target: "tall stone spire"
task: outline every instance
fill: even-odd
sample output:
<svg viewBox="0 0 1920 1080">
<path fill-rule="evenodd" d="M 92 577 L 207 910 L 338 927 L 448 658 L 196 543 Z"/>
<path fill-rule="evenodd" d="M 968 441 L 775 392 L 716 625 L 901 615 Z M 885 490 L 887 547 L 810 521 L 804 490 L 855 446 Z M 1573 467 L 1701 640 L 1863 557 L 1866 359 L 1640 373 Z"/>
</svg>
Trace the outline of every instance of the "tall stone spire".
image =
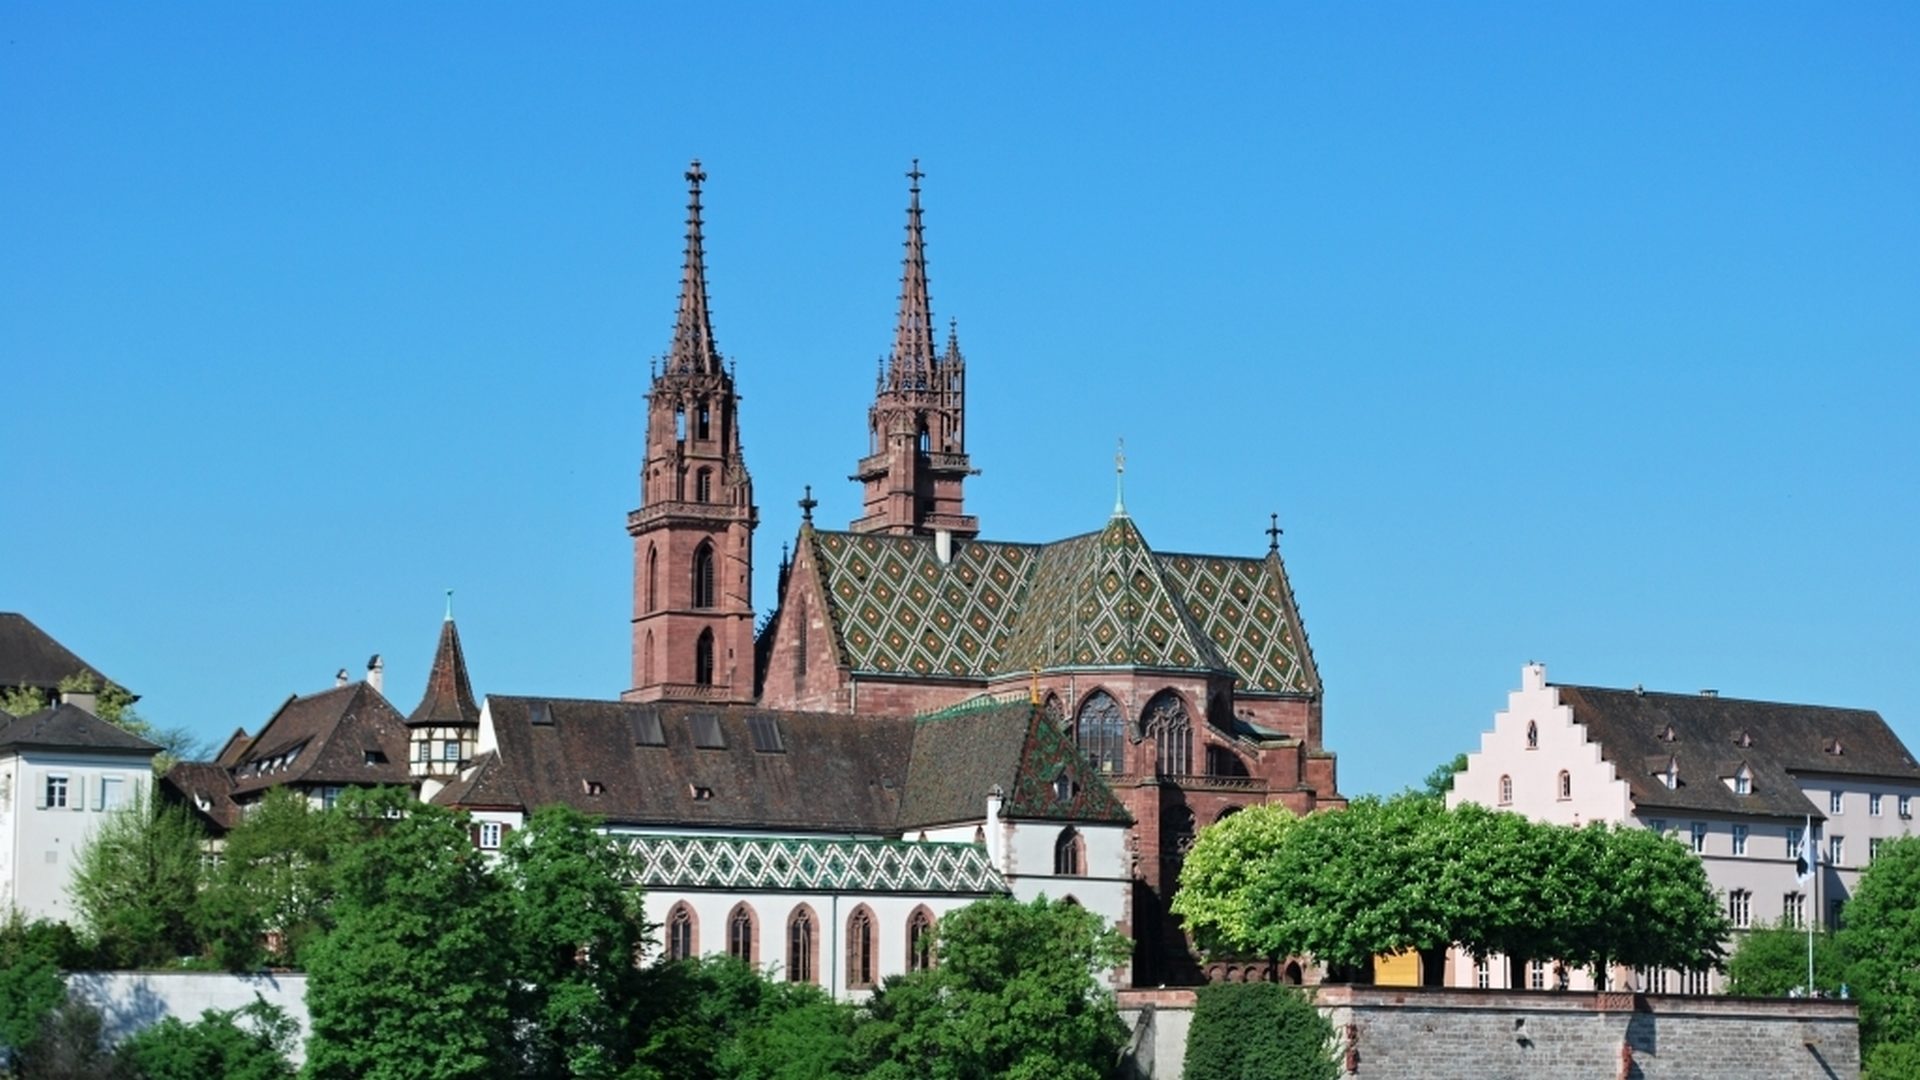
<svg viewBox="0 0 1920 1080">
<path fill-rule="evenodd" d="M 936 360 L 920 198 L 920 180 L 924 178 L 916 159 L 907 175 L 910 180 L 910 204 L 908 209 L 899 308 L 895 337 L 890 359 L 890 383 L 893 390 L 924 391 L 932 390 Z"/>
<path fill-rule="evenodd" d="M 683 275 L 676 323 L 666 363 L 667 371 L 711 374 L 720 372 L 720 358 L 711 327 L 705 275 L 700 194 L 706 176 L 698 159 L 694 159 L 685 175 L 690 187 Z"/>
<path fill-rule="evenodd" d="M 962 487 L 965 477 L 976 474 L 964 449 L 965 362 L 959 351 L 956 327 L 950 334 L 945 355 L 937 353 L 928 282 L 920 194 L 923 174 L 916 158 L 912 168 L 900 300 L 892 350 L 882 363 L 869 420 L 870 447 L 852 478 L 863 484 L 863 515 L 851 525 L 855 531 L 901 535 L 949 533 L 965 537 L 978 534 L 978 520 L 964 512 Z"/>
<path fill-rule="evenodd" d="M 472 690 L 466 663 L 456 624 L 450 610 L 443 621 L 438 644 L 422 700 L 408 717 L 408 724 L 478 724 L 479 710 Z"/>
</svg>

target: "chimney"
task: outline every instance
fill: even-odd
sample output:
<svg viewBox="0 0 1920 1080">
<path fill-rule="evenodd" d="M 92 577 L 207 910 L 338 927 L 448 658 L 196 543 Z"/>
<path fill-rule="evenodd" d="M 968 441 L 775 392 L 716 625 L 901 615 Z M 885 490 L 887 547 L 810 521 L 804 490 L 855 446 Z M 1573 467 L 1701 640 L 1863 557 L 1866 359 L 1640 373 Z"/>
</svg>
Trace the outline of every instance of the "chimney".
<svg viewBox="0 0 1920 1080">
<path fill-rule="evenodd" d="M 337 671 L 335 678 L 336 680 L 335 687 L 343 687 L 347 685 L 349 681 L 347 669 L 343 668 Z"/>
<path fill-rule="evenodd" d="M 375 654 L 368 660 L 366 681 L 375 692 L 383 693 L 384 673 L 384 665 L 380 654 Z"/>
<path fill-rule="evenodd" d="M 84 711 L 91 715 L 97 715 L 97 693 L 89 691 L 74 691 L 62 690 L 59 695 L 61 704 L 71 705 Z"/>
<path fill-rule="evenodd" d="M 986 802 L 986 815 L 984 831 L 987 839 L 988 855 L 991 864 L 1003 873 L 1008 870 L 1002 863 L 1001 812 L 1005 798 L 1003 790 L 997 782 L 989 792 Z"/>
<path fill-rule="evenodd" d="M 951 562 L 952 554 L 952 532 L 947 529 L 941 528 L 935 530 L 934 538 L 935 542 L 935 554 L 940 564 L 944 566 Z"/>
</svg>

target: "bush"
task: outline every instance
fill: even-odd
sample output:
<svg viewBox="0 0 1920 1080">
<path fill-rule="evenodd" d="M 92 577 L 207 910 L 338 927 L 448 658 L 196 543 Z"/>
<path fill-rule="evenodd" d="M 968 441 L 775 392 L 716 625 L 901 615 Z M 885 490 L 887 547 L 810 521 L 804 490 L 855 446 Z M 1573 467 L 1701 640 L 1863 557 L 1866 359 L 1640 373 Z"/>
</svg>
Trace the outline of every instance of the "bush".
<svg viewBox="0 0 1920 1080">
<path fill-rule="evenodd" d="M 1276 1077 L 1304 1080 L 1336 1080 L 1341 1070 L 1332 1050 L 1333 1029 L 1299 990 L 1273 983 L 1226 983 L 1200 987 L 1187 1045 L 1183 1075 L 1189 1080 L 1264 1080 Z"/>
<path fill-rule="evenodd" d="M 131 1036 L 117 1050 L 118 1059 L 142 1080 L 289 1080 L 295 1073 L 287 1057 L 296 1037 L 296 1026 L 284 1011 L 260 999 L 238 1010 L 206 1010 L 199 1021 L 189 1025 L 172 1016 Z"/>
</svg>

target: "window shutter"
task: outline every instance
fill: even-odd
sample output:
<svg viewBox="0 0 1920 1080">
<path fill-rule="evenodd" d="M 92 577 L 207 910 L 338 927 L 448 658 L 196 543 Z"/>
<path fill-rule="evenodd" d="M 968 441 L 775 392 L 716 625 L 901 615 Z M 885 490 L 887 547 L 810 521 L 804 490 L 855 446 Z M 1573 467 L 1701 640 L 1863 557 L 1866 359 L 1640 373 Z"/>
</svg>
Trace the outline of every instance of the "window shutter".
<svg viewBox="0 0 1920 1080">
<path fill-rule="evenodd" d="M 103 811 L 107 808 L 106 801 L 108 782 L 108 777 L 102 776 L 98 781 L 96 788 L 94 810 Z"/>
<path fill-rule="evenodd" d="M 47 777 L 45 771 L 37 771 L 34 775 L 35 809 L 47 809 Z"/>
<path fill-rule="evenodd" d="M 84 811 L 86 807 L 86 795 L 88 788 L 87 779 L 84 773 L 73 777 L 70 783 L 68 807 L 74 811 Z"/>
<path fill-rule="evenodd" d="M 469 825 L 470 841 L 476 849 L 480 847 L 480 827 L 478 823 L 474 823 Z"/>
</svg>

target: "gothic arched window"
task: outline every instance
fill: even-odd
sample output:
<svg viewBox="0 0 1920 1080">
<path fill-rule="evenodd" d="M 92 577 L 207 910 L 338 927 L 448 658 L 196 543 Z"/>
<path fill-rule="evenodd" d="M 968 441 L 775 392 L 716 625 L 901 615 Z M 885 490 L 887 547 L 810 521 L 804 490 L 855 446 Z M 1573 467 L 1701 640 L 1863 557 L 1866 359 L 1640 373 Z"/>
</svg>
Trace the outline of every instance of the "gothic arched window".
<svg viewBox="0 0 1920 1080">
<path fill-rule="evenodd" d="M 641 676 L 639 684 L 643 686 L 651 686 L 654 681 L 654 640 L 652 631 L 648 630 L 644 636 L 641 660 Z"/>
<path fill-rule="evenodd" d="M 1054 848 L 1054 875 L 1059 876 L 1082 876 L 1086 873 L 1083 855 L 1083 845 L 1081 836 L 1075 829 L 1068 827 L 1062 829 L 1056 840 Z"/>
<path fill-rule="evenodd" d="M 715 585 L 714 551 L 711 542 L 703 541 L 694 551 L 692 563 L 692 606 L 696 608 L 710 608 L 714 607 Z"/>
<path fill-rule="evenodd" d="M 848 918 L 846 943 L 848 984 L 850 988 L 865 988 L 875 984 L 874 919 L 872 913 L 865 905 L 861 905 Z"/>
<path fill-rule="evenodd" d="M 1510 775 L 1503 775 L 1499 778 L 1498 787 L 1498 805 L 1510 805 L 1513 801 L 1513 787 Z"/>
<path fill-rule="evenodd" d="M 703 629 L 695 643 L 694 670 L 694 680 L 697 685 L 710 686 L 714 684 L 714 638 L 711 629 Z"/>
<path fill-rule="evenodd" d="M 658 559 L 657 550 L 653 545 L 649 545 L 646 561 L 645 574 L 645 602 L 647 612 L 658 609 Z"/>
<path fill-rule="evenodd" d="M 1558 775 L 1558 799 L 1567 800 L 1571 798 L 1571 782 L 1570 773 L 1566 770 L 1561 770 Z"/>
<path fill-rule="evenodd" d="M 1123 755 L 1125 720 L 1118 702 L 1104 691 L 1097 691 L 1087 696 L 1080 708 L 1075 726 L 1075 742 L 1095 768 L 1103 772 L 1115 774 L 1124 772 Z"/>
<path fill-rule="evenodd" d="M 1162 776 L 1181 776 L 1192 774 L 1192 731 L 1187 711 L 1181 699 L 1171 691 L 1164 691 L 1150 701 L 1143 716 L 1143 732 L 1154 739 L 1156 750 L 1156 772 Z"/>
<path fill-rule="evenodd" d="M 696 945 L 694 918 L 691 910 L 684 902 L 675 905 L 668 917 L 666 930 L 667 942 L 667 959 L 672 960 L 689 960 L 695 955 Z"/>
<path fill-rule="evenodd" d="M 933 917 L 927 907 L 921 906 L 916 908 L 910 916 L 907 925 L 908 971 L 925 970 L 933 966 Z"/>
<path fill-rule="evenodd" d="M 729 956 L 749 964 L 754 964 L 756 960 L 756 938 L 753 911 L 743 902 L 734 908 L 728 919 L 727 950 Z"/>
<path fill-rule="evenodd" d="M 812 983 L 817 981 L 816 970 L 816 931 L 811 909 L 803 905 L 796 909 L 790 919 L 787 964 L 787 979 L 792 982 Z"/>
<path fill-rule="evenodd" d="M 1057 729 L 1063 731 L 1067 728 L 1063 706 L 1058 695 L 1050 692 L 1046 695 L 1042 708 L 1043 716 L 1047 722 Z"/>
</svg>

